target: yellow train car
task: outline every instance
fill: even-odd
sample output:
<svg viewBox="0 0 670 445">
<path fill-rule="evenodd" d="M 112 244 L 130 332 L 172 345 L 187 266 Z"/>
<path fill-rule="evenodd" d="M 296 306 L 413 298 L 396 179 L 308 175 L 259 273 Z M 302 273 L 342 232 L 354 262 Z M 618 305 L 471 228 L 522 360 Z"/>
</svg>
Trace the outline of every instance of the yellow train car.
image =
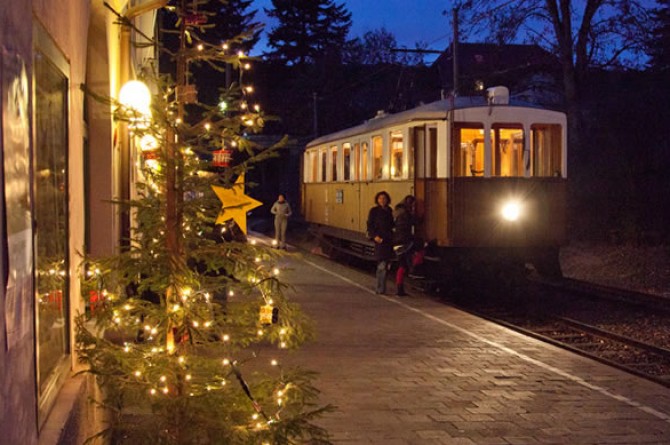
<svg viewBox="0 0 670 445">
<path fill-rule="evenodd" d="M 366 219 L 377 192 L 384 190 L 391 195 L 394 204 L 410 194 L 416 197 L 419 222 L 416 228 L 416 236 L 433 244 L 441 259 L 453 265 L 474 258 L 493 260 L 504 259 L 525 265 L 531 263 L 544 274 L 559 275 L 558 250 L 566 239 L 567 141 L 566 117 L 564 113 L 525 103 L 510 102 L 508 90 L 502 86 L 488 89 L 486 97 L 459 97 L 435 102 L 395 114 L 380 114 L 360 125 L 321 137 L 308 143 L 304 154 L 302 186 L 302 212 L 314 231 L 328 246 L 365 258 L 370 257 L 373 245 L 365 237 Z"/>
</svg>

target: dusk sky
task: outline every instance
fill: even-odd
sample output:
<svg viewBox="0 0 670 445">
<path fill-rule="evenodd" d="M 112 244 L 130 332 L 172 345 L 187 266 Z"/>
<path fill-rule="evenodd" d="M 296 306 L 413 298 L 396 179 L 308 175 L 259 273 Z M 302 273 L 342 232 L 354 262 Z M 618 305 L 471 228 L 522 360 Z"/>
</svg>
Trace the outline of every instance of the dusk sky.
<svg viewBox="0 0 670 445">
<path fill-rule="evenodd" d="M 381 1 L 365 0 L 347 0 L 343 2 L 352 14 L 352 26 L 349 37 L 360 37 L 366 32 L 384 27 L 394 35 L 399 46 L 414 48 L 417 41 L 427 42 L 429 49 L 443 50 L 448 46 L 451 40 L 451 16 L 450 9 L 452 2 L 448 0 L 385 0 Z M 272 24 L 268 23 L 263 8 L 271 8 L 271 0 L 255 0 L 253 7 L 258 9 L 257 19 L 266 24 L 265 33 L 272 28 Z M 450 10 L 447 15 L 441 13 L 446 10 Z"/>
</svg>

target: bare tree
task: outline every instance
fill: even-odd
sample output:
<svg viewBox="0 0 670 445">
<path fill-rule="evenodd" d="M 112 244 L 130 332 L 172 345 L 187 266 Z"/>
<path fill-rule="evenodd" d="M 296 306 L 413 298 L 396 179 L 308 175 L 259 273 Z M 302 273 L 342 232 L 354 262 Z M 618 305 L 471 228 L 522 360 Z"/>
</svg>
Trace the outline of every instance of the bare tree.
<svg viewBox="0 0 670 445">
<path fill-rule="evenodd" d="M 485 35 L 487 40 L 502 43 L 520 42 L 537 44 L 557 55 L 562 65 L 562 79 L 568 112 L 577 112 L 585 79 L 592 68 L 614 68 L 641 67 L 649 29 L 652 0 L 582 0 L 578 1 L 564 0 L 469 0 L 458 3 L 461 31 L 467 35 Z"/>
</svg>

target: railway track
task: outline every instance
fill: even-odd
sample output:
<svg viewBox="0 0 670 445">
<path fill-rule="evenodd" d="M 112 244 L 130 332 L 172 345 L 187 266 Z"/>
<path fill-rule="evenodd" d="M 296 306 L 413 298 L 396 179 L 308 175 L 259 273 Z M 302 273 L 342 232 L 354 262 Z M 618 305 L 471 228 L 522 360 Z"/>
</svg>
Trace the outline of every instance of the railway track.
<svg viewBox="0 0 670 445">
<path fill-rule="evenodd" d="M 530 336 L 534 337 L 666 386 L 670 386 L 670 306 L 665 298 L 571 280 L 546 282 L 542 280 L 534 280 L 525 292 L 523 298 L 515 298 L 513 304 L 492 298 L 473 299 L 469 302 L 458 301 L 455 306 Z"/>
</svg>

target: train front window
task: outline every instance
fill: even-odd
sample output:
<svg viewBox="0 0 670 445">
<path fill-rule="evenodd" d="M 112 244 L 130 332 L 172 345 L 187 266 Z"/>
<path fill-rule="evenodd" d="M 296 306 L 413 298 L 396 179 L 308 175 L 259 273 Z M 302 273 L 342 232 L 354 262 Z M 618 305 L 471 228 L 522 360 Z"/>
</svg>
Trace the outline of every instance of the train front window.
<svg viewBox="0 0 670 445">
<path fill-rule="evenodd" d="M 561 148 L 562 144 L 561 125 L 537 124 L 531 126 L 531 144 L 532 176 L 562 176 L 562 155 Z"/>
<path fill-rule="evenodd" d="M 523 161 L 524 139 L 523 128 L 519 125 L 512 125 L 498 126 L 494 126 L 493 171 L 493 176 L 504 176 L 523 177 L 525 170 Z"/>
<path fill-rule="evenodd" d="M 372 139 L 373 163 L 373 179 L 383 179 L 383 165 L 382 161 L 383 157 L 383 140 L 382 136 L 374 136 Z"/>
<path fill-rule="evenodd" d="M 390 143 L 391 151 L 391 159 L 390 174 L 391 178 L 401 178 L 403 173 L 403 137 L 401 131 L 393 131 L 390 134 L 391 145 Z"/>
<path fill-rule="evenodd" d="M 454 168 L 454 176 L 483 176 L 484 172 L 484 131 L 483 127 L 476 127 L 455 127 L 455 133 Z"/>
<path fill-rule="evenodd" d="M 351 178 L 351 144 L 346 142 L 343 146 L 343 180 L 348 182 Z"/>
</svg>

